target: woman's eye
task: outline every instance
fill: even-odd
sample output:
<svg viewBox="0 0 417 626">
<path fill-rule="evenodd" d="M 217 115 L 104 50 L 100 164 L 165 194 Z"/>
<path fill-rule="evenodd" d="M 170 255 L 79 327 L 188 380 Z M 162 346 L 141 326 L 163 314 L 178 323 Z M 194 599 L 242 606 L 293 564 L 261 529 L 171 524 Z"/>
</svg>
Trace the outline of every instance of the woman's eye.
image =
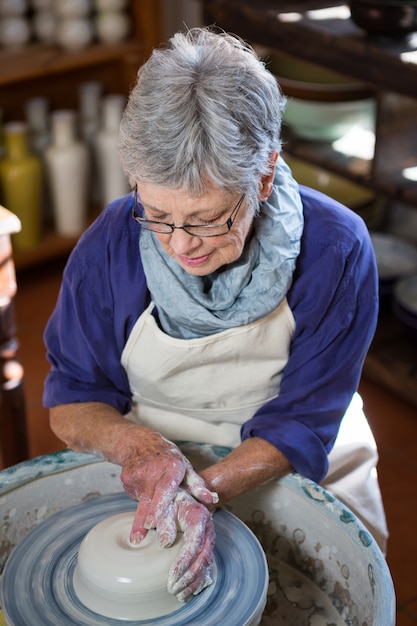
<svg viewBox="0 0 417 626">
<path fill-rule="evenodd" d="M 149 214 L 148 216 L 147 214 L 147 219 L 151 221 L 158 222 L 168 223 L 168 216 L 154 215 Z"/>
<path fill-rule="evenodd" d="M 199 226 L 209 226 L 217 223 L 217 220 L 200 220 L 194 225 Z"/>
<path fill-rule="evenodd" d="M 221 223 L 221 218 L 218 216 L 211 219 L 201 219 L 197 225 L 203 225 L 201 226 L 208 225 L 213 225 Z"/>
</svg>

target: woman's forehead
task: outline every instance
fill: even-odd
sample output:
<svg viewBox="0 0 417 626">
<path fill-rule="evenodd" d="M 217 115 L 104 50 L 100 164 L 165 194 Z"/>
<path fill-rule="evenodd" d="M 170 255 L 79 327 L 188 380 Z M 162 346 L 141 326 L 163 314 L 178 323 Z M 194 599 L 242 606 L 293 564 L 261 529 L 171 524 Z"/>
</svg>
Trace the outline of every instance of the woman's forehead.
<svg viewBox="0 0 417 626">
<path fill-rule="evenodd" d="M 182 188 L 167 188 L 156 185 L 146 183 L 137 185 L 139 198 L 146 209 L 155 210 L 169 210 L 179 208 L 185 211 L 190 215 L 220 208 L 228 208 L 236 195 L 232 192 L 213 185 L 207 186 L 203 194 L 195 195 Z"/>
</svg>

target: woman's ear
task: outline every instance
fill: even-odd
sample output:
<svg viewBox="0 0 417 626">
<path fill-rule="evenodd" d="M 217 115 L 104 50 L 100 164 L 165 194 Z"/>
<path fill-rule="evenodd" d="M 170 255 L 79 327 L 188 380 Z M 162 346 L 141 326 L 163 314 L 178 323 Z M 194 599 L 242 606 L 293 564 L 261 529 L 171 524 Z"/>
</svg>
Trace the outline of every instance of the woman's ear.
<svg viewBox="0 0 417 626">
<path fill-rule="evenodd" d="M 273 186 L 273 182 L 275 174 L 276 165 L 279 154 L 277 151 L 273 151 L 270 156 L 269 163 L 269 170 L 268 174 L 264 175 L 261 179 L 259 183 L 259 192 L 258 197 L 260 202 L 266 201 L 272 192 Z"/>
</svg>

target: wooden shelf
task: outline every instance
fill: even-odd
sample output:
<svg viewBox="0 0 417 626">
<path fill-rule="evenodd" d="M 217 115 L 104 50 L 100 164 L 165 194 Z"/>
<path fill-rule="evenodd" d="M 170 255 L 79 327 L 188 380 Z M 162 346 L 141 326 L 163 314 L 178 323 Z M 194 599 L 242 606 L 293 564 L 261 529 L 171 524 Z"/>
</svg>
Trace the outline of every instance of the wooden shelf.
<svg viewBox="0 0 417 626">
<path fill-rule="evenodd" d="M 132 34 L 129 40 L 114 44 L 95 43 L 81 50 L 69 51 L 56 46 L 33 43 L 16 50 L 8 49 L 0 49 L 0 97 L 3 123 L 25 118 L 25 102 L 32 97 L 44 96 L 49 102 L 50 110 L 62 108 L 76 109 L 79 105 L 79 87 L 82 82 L 95 80 L 102 83 L 105 93 L 123 93 L 127 95 L 135 79 L 138 68 L 148 57 L 152 49 L 161 43 L 163 18 L 161 0 L 131 0 L 129 7 L 132 20 Z M 17 271 L 68 256 L 77 241 L 77 237 L 63 237 L 56 234 L 52 229 L 46 229 L 40 244 L 31 250 L 14 249 L 14 258 Z M 92 210 L 91 216 L 97 215 L 97 211 Z"/>
<path fill-rule="evenodd" d="M 0 86 L 10 85 L 33 79 L 42 78 L 46 75 L 51 76 L 78 69 L 111 62 L 132 55 L 144 55 L 144 46 L 138 41 L 129 41 L 112 45 L 94 44 L 80 51 L 68 52 L 54 46 L 48 46 L 40 44 L 33 44 L 17 50 L 0 50 Z"/>
<path fill-rule="evenodd" d="M 334 0 L 258 0 L 255 5 L 249 0 L 204 0 L 208 22 L 216 24 L 227 31 L 235 32 L 253 44 L 259 44 L 265 50 L 276 50 L 349 76 L 364 83 L 373 90 L 377 106 L 374 157 L 370 160 L 346 157 L 335 151 L 330 144 L 302 141 L 287 131 L 285 138 L 285 150 L 296 156 L 395 199 L 417 207 L 417 184 L 403 177 L 403 169 L 417 165 L 415 147 L 417 140 L 417 35 L 398 40 L 371 37 L 353 23 L 347 3 Z"/>
<path fill-rule="evenodd" d="M 415 182 L 406 180 L 402 175 L 402 169 L 408 165 L 405 161 L 402 166 L 392 167 L 380 174 L 375 174 L 372 160 L 356 157 L 347 156 L 335 150 L 330 143 L 306 141 L 296 137 L 287 127 L 283 132 L 285 152 L 339 175 L 353 182 L 373 190 L 377 189 L 382 194 L 403 202 L 417 206 L 417 186 Z M 415 145 L 417 145 L 417 125 L 415 131 Z"/>
<path fill-rule="evenodd" d="M 45 233 L 39 245 L 33 248 L 26 250 L 21 250 L 14 248 L 13 256 L 16 269 L 17 272 L 51 261 L 68 256 L 73 248 L 77 241 L 78 237 L 62 237 L 51 230 Z"/>
<path fill-rule="evenodd" d="M 273 1 L 259 0 L 255 3 L 251 0 L 203 0 L 209 23 L 215 23 L 226 30 L 236 33 L 248 40 L 263 46 L 277 49 L 305 60 L 353 77 L 375 87 L 412 97 L 416 97 L 417 73 L 417 36 L 396 40 L 385 38 L 370 37 L 352 22 L 347 3 L 334 0 L 279 0 Z"/>
<path fill-rule="evenodd" d="M 417 166 L 416 146 L 417 142 L 417 33 L 399 40 L 371 37 L 353 23 L 347 3 L 334 0 L 259 0 L 255 3 L 250 0 L 203 0 L 206 13 L 206 23 L 214 24 L 227 31 L 233 32 L 266 50 L 276 50 L 349 76 L 364 83 L 374 90 L 377 107 L 375 130 L 375 151 L 371 160 L 352 158 L 335 151 L 330 144 L 304 141 L 298 138 L 287 129 L 283 128 L 285 152 L 374 190 L 379 194 L 417 207 L 417 183 L 403 177 L 404 168 Z M 365 361 L 364 374 L 389 388 L 401 397 L 417 406 L 417 339 L 412 339 L 391 312 L 381 312 L 374 340 Z"/>
<path fill-rule="evenodd" d="M 13 254 L 15 266 L 18 272 L 51 261 L 68 257 L 82 233 L 77 236 L 66 237 L 59 234 L 55 231 L 52 225 L 46 225 L 39 245 L 30 249 L 24 250 L 14 248 Z M 90 206 L 87 222 L 87 226 L 91 224 L 98 216 L 101 209 L 96 206 Z"/>
</svg>

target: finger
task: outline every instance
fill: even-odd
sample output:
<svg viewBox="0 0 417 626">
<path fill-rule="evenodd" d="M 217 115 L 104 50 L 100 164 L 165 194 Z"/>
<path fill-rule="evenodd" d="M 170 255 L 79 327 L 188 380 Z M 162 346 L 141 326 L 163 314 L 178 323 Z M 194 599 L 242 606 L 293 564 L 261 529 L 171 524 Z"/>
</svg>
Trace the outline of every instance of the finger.
<svg viewBox="0 0 417 626">
<path fill-rule="evenodd" d="M 173 512 L 169 514 L 176 491 L 173 490 L 176 483 L 170 485 L 164 490 L 164 484 L 163 480 L 156 488 L 151 496 L 141 493 L 138 499 L 138 504 L 132 526 L 130 537 L 131 542 L 135 544 L 139 544 L 147 534 L 147 530 L 157 527 L 158 520 L 165 520 L 168 534 L 162 541 L 170 542 L 173 532 L 173 528 L 175 525 L 175 534 L 172 543 L 175 539 L 176 533 L 176 521 L 174 525 L 172 518 Z M 159 492 L 163 495 L 159 498 L 158 496 Z"/>
<path fill-rule="evenodd" d="M 177 508 L 175 504 L 171 503 L 166 512 L 166 515 L 158 523 L 156 527 L 160 547 L 167 548 L 171 546 L 175 541 L 177 534 Z"/>
<path fill-rule="evenodd" d="M 138 505 L 132 529 L 134 533 L 143 534 L 143 530 L 148 530 L 152 528 L 156 528 L 158 520 L 163 520 L 168 514 L 169 509 L 177 492 L 177 480 L 170 480 L 169 477 L 162 477 L 156 485 L 153 492 L 148 496 L 150 490 L 146 493 L 140 493 Z M 147 483 L 152 484 L 152 477 L 148 472 Z"/>
<path fill-rule="evenodd" d="M 196 578 L 193 582 L 184 589 L 176 594 L 176 596 L 179 602 L 185 602 L 189 597 L 193 595 L 197 595 L 207 587 L 213 583 L 213 578 L 211 572 L 212 568 L 208 567 L 206 571 L 202 572 L 200 577 Z"/>
<path fill-rule="evenodd" d="M 178 488 L 183 479 L 185 471 L 184 465 L 179 461 L 173 461 L 160 477 L 155 481 L 155 485 L 151 501 L 147 512 L 147 516 L 145 520 L 145 528 L 152 528 L 156 526 L 158 522 L 166 515 L 169 507 L 177 494 Z"/>
<path fill-rule="evenodd" d="M 187 467 L 182 486 L 197 500 L 207 505 L 219 503 L 219 497 L 217 493 L 209 490 L 206 485 L 204 480 L 192 467 L 190 463 L 187 463 Z"/>
<path fill-rule="evenodd" d="M 176 561 L 171 568 L 168 580 L 168 588 L 170 592 L 175 594 L 185 588 L 195 579 L 198 574 L 200 569 L 203 569 L 212 562 L 212 551 L 215 541 L 215 533 L 214 524 L 208 511 L 200 506 L 194 508 L 188 507 L 184 517 L 178 514 L 178 519 L 180 526 L 184 531 L 184 543 Z"/>
<path fill-rule="evenodd" d="M 140 544 L 147 534 L 147 530 L 144 525 L 145 520 L 147 516 L 150 503 L 150 498 L 141 497 L 136 510 L 130 534 L 130 539 L 131 543 L 136 544 Z"/>
<path fill-rule="evenodd" d="M 196 595 L 212 582 L 212 572 L 214 564 L 213 549 L 213 541 L 209 534 L 206 537 L 202 551 L 198 554 L 192 564 L 177 581 L 177 582 L 169 587 L 169 592 L 177 596 L 178 600 L 182 602 L 186 600 L 191 595 Z"/>
</svg>

